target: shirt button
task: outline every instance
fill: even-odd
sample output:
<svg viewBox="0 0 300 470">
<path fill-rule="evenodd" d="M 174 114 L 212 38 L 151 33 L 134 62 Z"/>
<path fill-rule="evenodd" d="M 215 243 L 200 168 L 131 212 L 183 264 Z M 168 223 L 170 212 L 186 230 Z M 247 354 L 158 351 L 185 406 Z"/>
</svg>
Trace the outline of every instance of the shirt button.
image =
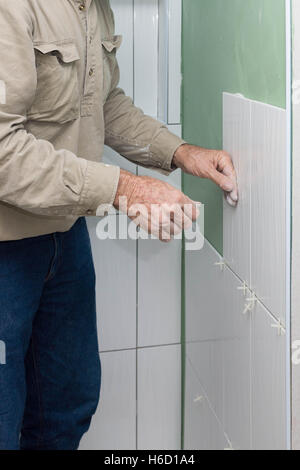
<svg viewBox="0 0 300 470">
<path fill-rule="evenodd" d="M 92 77 L 94 73 L 94 69 L 92 67 L 89 71 L 89 76 Z"/>
<path fill-rule="evenodd" d="M 79 10 L 82 11 L 86 10 L 85 9 L 85 4 L 80 4 L 79 6 Z"/>
</svg>

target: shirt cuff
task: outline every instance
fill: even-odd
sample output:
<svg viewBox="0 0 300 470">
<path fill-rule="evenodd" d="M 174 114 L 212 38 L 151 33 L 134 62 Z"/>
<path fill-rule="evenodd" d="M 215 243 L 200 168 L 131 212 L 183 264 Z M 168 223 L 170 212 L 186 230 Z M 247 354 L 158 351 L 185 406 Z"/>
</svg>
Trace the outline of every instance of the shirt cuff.
<svg viewBox="0 0 300 470">
<path fill-rule="evenodd" d="M 176 151 L 180 146 L 186 143 L 184 140 L 170 132 L 167 128 L 163 128 L 156 137 L 150 146 L 151 157 L 153 165 L 161 169 L 164 173 L 168 174 L 177 169 L 172 166 L 173 157 Z"/>
<path fill-rule="evenodd" d="M 101 211 L 109 210 L 114 202 L 118 186 L 120 175 L 120 167 L 89 161 L 87 165 L 84 187 L 81 194 L 80 203 L 83 214 L 89 216 L 97 215 L 97 210 L 101 205 Z"/>
</svg>

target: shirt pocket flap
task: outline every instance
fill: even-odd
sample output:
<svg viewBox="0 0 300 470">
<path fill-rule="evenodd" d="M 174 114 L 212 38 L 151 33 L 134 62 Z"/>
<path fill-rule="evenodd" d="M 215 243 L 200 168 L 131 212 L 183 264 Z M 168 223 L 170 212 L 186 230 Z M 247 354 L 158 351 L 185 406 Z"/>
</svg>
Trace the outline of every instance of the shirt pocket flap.
<svg viewBox="0 0 300 470">
<path fill-rule="evenodd" d="M 106 50 L 106 51 L 110 53 L 115 50 L 119 49 L 122 43 L 122 39 L 123 39 L 121 35 L 115 35 L 114 37 L 102 39 L 102 45 Z"/>
<path fill-rule="evenodd" d="M 59 57 L 64 63 L 71 63 L 80 60 L 80 56 L 77 48 L 74 42 L 70 42 L 66 43 L 52 43 L 34 44 L 34 49 L 44 55 L 49 54 L 55 55 Z"/>
</svg>

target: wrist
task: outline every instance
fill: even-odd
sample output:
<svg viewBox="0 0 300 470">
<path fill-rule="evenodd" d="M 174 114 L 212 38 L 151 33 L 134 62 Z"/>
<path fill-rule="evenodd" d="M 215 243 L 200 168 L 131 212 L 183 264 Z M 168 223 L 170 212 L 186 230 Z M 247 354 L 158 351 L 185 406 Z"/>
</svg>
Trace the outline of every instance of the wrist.
<svg viewBox="0 0 300 470">
<path fill-rule="evenodd" d="M 185 163 L 186 160 L 188 156 L 188 152 L 189 144 L 185 144 L 182 144 L 176 151 L 174 155 L 172 163 L 175 167 L 179 168 L 184 169 Z"/>
<path fill-rule="evenodd" d="M 136 184 L 137 176 L 131 173 L 124 170 L 120 170 L 120 176 L 117 190 L 113 206 L 118 210 L 120 209 L 120 198 L 125 197 L 127 198 L 127 201 L 129 201 L 132 193 Z"/>
</svg>

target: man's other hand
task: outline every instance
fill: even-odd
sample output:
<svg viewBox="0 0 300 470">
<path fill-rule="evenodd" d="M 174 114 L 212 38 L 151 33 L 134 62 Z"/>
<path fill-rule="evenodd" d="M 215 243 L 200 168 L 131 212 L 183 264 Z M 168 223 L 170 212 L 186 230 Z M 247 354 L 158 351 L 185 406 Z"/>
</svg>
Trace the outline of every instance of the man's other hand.
<svg viewBox="0 0 300 470">
<path fill-rule="evenodd" d="M 210 150 L 196 146 L 187 144 L 182 144 L 177 150 L 174 156 L 173 163 L 176 167 L 180 168 L 186 173 L 202 178 L 210 179 L 222 189 L 229 204 L 235 206 L 238 201 L 238 193 L 236 173 L 230 155 L 224 151 Z"/>
<path fill-rule="evenodd" d="M 167 183 L 161 181 L 150 177 L 134 175 L 125 171 L 121 170 L 120 178 L 117 192 L 114 203 L 115 208 L 124 212 L 144 230 L 162 241 L 167 242 L 171 240 L 174 235 L 178 235 L 184 229 L 189 229 L 194 221 L 199 217 L 199 211 L 195 202 L 190 199 L 181 192 Z"/>
</svg>

